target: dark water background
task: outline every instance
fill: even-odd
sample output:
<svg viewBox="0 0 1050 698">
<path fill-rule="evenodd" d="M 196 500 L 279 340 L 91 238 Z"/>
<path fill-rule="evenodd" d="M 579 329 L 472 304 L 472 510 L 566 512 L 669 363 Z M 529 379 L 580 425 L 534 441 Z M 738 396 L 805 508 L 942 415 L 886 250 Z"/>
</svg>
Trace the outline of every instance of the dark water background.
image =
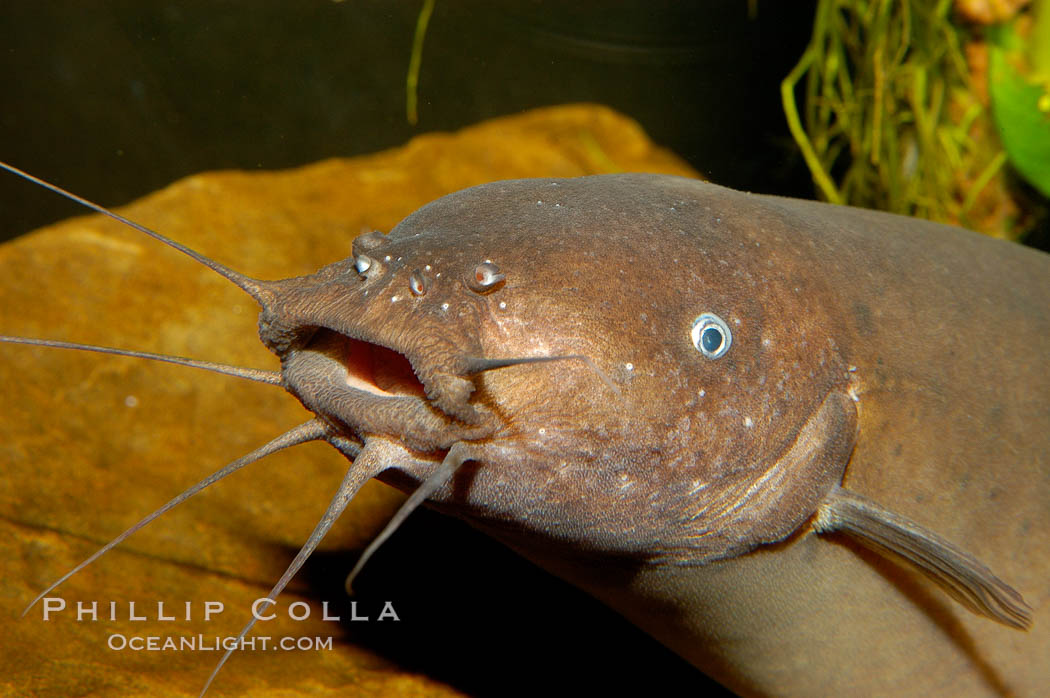
<svg viewBox="0 0 1050 698">
<path fill-rule="evenodd" d="M 186 0 L 181 2 L 4 0 L 0 14 L 0 158 L 105 205 L 120 205 L 195 172 L 224 168 L 285 168 L 329 157 L 369 153 L 399 145 L 421 132 L 456 129 L 489 118 L 539 106 L 586 101 L 604 103 L 638 120 L 655 141 L 675 151 L 715 182 L 742 189 L 808 196 L 811 182 L 791 143 L 780 108 L 778 84 L 804 50 L 812 20 L 813 2 L 756 2 L 757 12 L 750 18 L 746 0 L 572 0 L 438 0 L 426 38 L 419 83 L 420 123 L 411 127 L 405 117 L 405 79 L 420 0 Z M 50 194 L 4 177 L 0 179 L 0 240 L 84 211 Z"/>
<path fill-rule="evenodd" d="M 656 142 L 672 149 L 714 181 L 738 188 L 808 197 L 811 181 L 793 147 L 780 110 L 778 86 L 808 40 L 814 2 L 759 2 L 753 19 L 744 0 L 677 1 L 438 0 L 426 40 L 420 79 L 420 122 L 415 128 L 406 122 L 404 83 L 420 1 L 380 0 L 187 0 L 183 2 L 4 0 L 0 5 L 0 158 L 110 207 L 122 204 L 191 173 L 222 168 L 281 168 L 398 146 L 420 132 L 457 129 L 480 120 L 545 105 L 584 101 L 604 103 L 638 120 Z M 359 581 L 360 593 L 395 599 L 405 622 L 393 629 L 375 623 L 351 636 L 411 671 L 422 672 L 476 695 L 666 695 L 684 690 L 695 696 L 714 690 L 690 667 L 588 597 L 544 575 L 495 543 L 431 512 L 419 512 L 375 558 Z M 0 177 L 0 239 L 85 211 L 5 174 Z M 325 598 L 336 598 L 352 559 L 318 554 L 302 573 Z M 202 680 L 212 665 L 201 660 Z"/>
</svg>

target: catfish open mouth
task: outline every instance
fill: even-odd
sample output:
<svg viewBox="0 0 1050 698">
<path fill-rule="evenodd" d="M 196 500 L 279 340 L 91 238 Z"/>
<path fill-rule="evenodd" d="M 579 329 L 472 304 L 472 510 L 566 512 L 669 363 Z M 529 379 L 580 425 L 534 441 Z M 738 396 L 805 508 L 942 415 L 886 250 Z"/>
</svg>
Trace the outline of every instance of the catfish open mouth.
<svg viewBox="0 0 1050 698">
<path fill-rule="evenodd" d="M 407 398 L 426 401 L 426 388 L 419 379 L 411 362 L 404 354 L 379 344 L 356 338 L 325 327 L 319 327 L 301 349 L 291 352 L 289 356 L 315 355 L 324 359 L 333 375 L 342 386 L 382 399 Z"/>
<path fill-rule="evenodd" d="M 289 351 L 282 360 L 282 373 L 286 387 L 310 410 L 336 425 L 344 427 L 355 436 L 380 435 L 395 439 L 412 449 L 426 452 L 447 448 L 455 441 L 480 437 L 491 433 L 493 427 L 466 424 L 442 409 L 428 396 L 426 387 L 418 377 L 409 358 L 400 352 L 320 326 L 302 347 Z"/>
<path fill-rule="evenodd" d="M 426 399 L 425 388 L 416 375 L 410 361 L 403 355 L 386 347 L 338 334 L 323 328 L 319 333 L 334 334 L 343 340 L 343 364 L 347 370 L 346 382 L 351 388 L 368 392 L 384 397 L 405 396 Z"/>
</svg>

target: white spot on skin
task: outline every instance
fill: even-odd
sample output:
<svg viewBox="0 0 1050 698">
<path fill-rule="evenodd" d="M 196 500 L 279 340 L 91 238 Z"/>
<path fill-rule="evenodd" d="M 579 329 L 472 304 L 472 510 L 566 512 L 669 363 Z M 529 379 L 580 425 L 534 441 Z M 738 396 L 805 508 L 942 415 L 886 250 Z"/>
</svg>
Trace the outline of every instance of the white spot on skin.
<svg viewBox="0 0 1050 698">
<path fill-rule="evenodd" d="M 502 309 L 506 309 L 507 305 L 505 301 L 501 301 L 499 304 L 499 308 Z"/>
<path fill-rule="evenodd" d="M 704 389 L 700 389 L 698 393 L 699 397 L 703 398 L 706 394 L 706 392 Z"/>
<path fill-rule="evenodd" d="M 389 262 L 393 259 L 392 258 L 389 254 L 384 257 L 384 261 Z"/>
<path fill-rule="evenodd" d="M 400 296 L 399 296 L 396 295 L 391 297 L 391 302 L 394 303 L 398 302 L 400 300 Z"/>
<path fill-rule="evenodd" d="M 538 431 L 539 435 L 544 436 L 546 433 L 546 429 L 542 427 L 538 429 Z"/>
<path fill-rule="evenodd" d="M 628 371 L 634 371 L 634 364 L 629 362 L 625 364 L 625 369 Z"/>
<path fill-rule="evenodd" d="M 428 264 L 423 268 L 427 271 L 430 271 L 432 268 L 432 266 Z"/>
<path fill-rule="evenodd" d="M 771 340 L 768 338 L 764 338 L 762 341 L 762 345 L 765 347 L 769 347 L 771 344 Z"/>
<path fill-rule="evenodd" d="M 442 311 L 447 311 L 449 308 L 449 303 L 445 302 L 447 303 L 442 303 L 440 307 Z"/>
<path fill-rule="evenodd" d="M 129 395 L 125 397 L 124 402 L 125 406 L 129 408 L 134 408 L 138 406 L 139 402 L 138 398 L 133 395 Z"/>
<path fill-rule="evenodd" d="M 748 428 L 752 428 L 754 424 L 754 423 L 751 417 L 745 417 L 743 422 L 745 427 Z"/>
</svg>

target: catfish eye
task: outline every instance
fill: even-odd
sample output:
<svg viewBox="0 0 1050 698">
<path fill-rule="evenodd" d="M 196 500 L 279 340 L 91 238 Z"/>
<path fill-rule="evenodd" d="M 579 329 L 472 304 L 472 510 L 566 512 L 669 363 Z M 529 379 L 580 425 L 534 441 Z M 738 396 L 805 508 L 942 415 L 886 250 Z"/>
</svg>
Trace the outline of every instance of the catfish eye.
<svg viewBox="0 0 1050 698">
<path fill-rule="evenodd" d="M 476 266 L 467 281 L 468 287 L 477 292 L 485 292 L 493 288 L 505 279 L 505 275 L 501 273 L 497 265 L 490 261 L 486 261 Z"/>
<path fill-rule="evenodd" d="M 729 327 L 721 318 L 711 313 L 703 313 L 694 320 L 691 331 L 691 339 L 696 349 L 707 358 L 714 359 L 719 358 L 727 353 L 732 343 L 732 337 Z"/>
</svg>

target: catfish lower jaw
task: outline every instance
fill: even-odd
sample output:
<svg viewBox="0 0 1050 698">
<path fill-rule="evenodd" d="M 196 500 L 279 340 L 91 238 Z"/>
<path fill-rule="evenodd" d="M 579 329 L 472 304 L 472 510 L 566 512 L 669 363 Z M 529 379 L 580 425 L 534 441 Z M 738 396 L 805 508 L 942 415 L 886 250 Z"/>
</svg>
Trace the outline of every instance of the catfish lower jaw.
<svg viewBox="0 0 1050 698">
<path fill-rule="evenodd" d="M 449 448 L 456 441 L 484 438 L 495 430 L 492 426 L 463 424 L 441 410 L 426 398 L 424 386 L 416 379 L 410 363 L 403 355 L 383 347 L 348 337 L 321 327 L 304 347 L 288 351 L 282 359 L 282 372 L 287 389 L 309 410 L 337 425 L 343 425 L 358 438 L 368 434 L 384 435 L 401 442 L 409 448 L 423 452 Z"/>
</svg>

